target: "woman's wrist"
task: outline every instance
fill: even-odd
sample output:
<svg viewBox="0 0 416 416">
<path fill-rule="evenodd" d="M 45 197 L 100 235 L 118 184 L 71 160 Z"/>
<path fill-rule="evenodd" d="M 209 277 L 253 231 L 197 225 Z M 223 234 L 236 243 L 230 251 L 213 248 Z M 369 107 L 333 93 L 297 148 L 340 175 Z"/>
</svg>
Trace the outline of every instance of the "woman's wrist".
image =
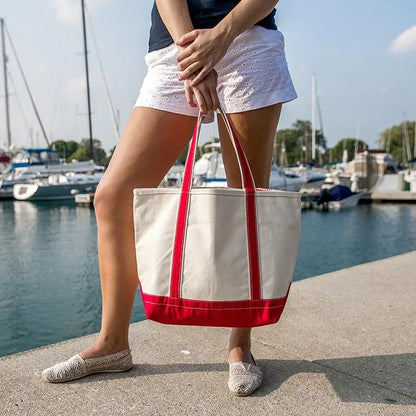
<svg viewBox="0 0 416 416">
<path fill-rule="evenodd" d="M 258 0 L 243 0 L 220 21 L 216 27 L 222 35 L 224 39 L 230 43 L 239 35 L 265 17 L 270 13 L 278 2 L 278 0 L 263 0 L 262 2 L 258 2 Z"/>
<path fill-rule="evenodd" d="M 240 33 L 236 27 L 233 23 L 232 19 L 227 17 L 221 20 L 213 29 L 218 33 L 218 37 L 219 41 L 228 44 L 229 46 L 232 42 Z"/>
</svg>

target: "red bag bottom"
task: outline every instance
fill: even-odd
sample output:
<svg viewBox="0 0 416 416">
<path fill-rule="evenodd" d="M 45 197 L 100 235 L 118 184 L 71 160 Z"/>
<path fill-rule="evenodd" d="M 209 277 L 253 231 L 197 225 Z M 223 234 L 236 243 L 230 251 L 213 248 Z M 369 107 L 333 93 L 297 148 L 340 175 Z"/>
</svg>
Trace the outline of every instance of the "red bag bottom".
<svg viewBox="0 0 416 416">
<path fill-rule="evenodd" d="M 277 299 L 265 300 L 223 301 L 205 301 L 149 295 L 142 292 L 142 298 L 147 318 L 154 321 L 165 324 L 223 327 L 244 327 L 248 328 L 272 324 L 278 322 L 285 306 L 290 288 L 290 285 L 286 296 Z"/>
</svg>

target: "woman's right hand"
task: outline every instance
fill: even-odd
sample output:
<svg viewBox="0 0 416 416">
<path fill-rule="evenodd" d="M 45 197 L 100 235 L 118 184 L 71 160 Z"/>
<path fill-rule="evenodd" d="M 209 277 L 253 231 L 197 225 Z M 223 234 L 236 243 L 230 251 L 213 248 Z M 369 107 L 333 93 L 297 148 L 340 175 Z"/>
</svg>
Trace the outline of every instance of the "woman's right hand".
<svg viewBox="0 0 416 416">
<path fill-rule="evenodd" d="M 218 109 L 219 101 L 217 91 L 217 87 L 218 75 L 214 68 L 209 72 L 205 78 L 192 88 L 191 83 L 196 77 L 197 73 L 192 74 L 191 76 L 184 81 L 186 97 L 188 104 L 192 107 L 198 107 L 202 114 L 207 114 L 209 111 Z"/>
</svg>

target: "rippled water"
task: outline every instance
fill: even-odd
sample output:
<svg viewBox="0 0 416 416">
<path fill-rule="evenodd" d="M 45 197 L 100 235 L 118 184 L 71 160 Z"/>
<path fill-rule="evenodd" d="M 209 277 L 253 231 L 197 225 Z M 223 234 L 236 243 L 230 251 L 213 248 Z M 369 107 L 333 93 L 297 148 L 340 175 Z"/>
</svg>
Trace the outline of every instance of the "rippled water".
<svg viewBox="0 0 416 416">
<path fill-rule="evenodd" d="M 34 203 L 23 201 L 0 201 L 0 356 L 99 331 L 101 315 L 101 305 L 97 247 L 97 230 L 94 211 L 68 202 L 53 202 Z M 334 213 L 324 213 L 313 211 L 303 212 L 301 239 L 294 281 L 312 276 L 416 249 L 416 205 L 389 205 L 360 206 L 350 211 Z M 131 322 L 136 322 L 145 318 L 139 295 L 137 296 Z"/>
</svg>

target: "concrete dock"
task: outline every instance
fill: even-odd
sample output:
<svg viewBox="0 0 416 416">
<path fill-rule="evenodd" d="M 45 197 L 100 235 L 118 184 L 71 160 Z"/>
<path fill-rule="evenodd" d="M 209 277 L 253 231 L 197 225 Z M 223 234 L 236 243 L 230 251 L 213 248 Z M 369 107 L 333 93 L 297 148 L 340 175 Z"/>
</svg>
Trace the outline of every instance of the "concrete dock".
<svg viewBox="0 0 416 416">
<path fill-rule="evenodd" d="M 369 193 L 365 193 L 361 196 L 360 201 L 361 204 L 380 203 L 386 202 L 403 203 L 416 203 L 416 192 L 406 191 L 374 191 Z"/>
<path fill-rule="evenodd" d="M 94 375 L 64 384 L 48 384 L 39 379 L 42 369 L 75 354 L 91 343 L 95 334 L 0 358 L 0 415 L 211 415 L 280 415 L 416 415 L 416 251 L 387 259 L 361 265 L 296 282 L 292 286 L 286 310 L 278 324 L 253 330 L 253 353 L 265 374 L 264 384 L 254 395 L 244 398 L 232 397 L 227 390 L 227 347 L 228 330 L 220 328 L 170 327 L 147 321 L 131 325 L 131 345 L 135 366 L 127 373 Z"/>
</svg>

